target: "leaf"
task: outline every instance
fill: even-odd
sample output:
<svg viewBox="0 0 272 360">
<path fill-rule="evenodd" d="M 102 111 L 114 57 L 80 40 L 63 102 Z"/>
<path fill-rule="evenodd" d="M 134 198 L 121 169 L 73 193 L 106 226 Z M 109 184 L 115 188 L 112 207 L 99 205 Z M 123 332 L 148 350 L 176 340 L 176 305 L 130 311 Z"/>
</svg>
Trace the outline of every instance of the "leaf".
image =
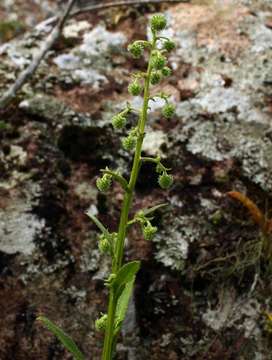
<svg viewBox="0 0 272 360">
<path fill-rule="evenodd" d="M 69 352 L 74 356 L 75 360 L 84 360 L 84 356 L 83 355 L 74 342 L 70 336 L 66 334 L 63 330 L 50 321 L 50 320 L 43 316 L 38 316 L 37 320 L 42 322 L 44 326 L 58 338 L 58 339 Z"/>
<path fill-rule="evenodd" d="M 167 203 L 161 203 L 163 204 L 159 204 L 154 206 L 150 208 L 144 209 L 142 211 L 145 216 L 150 214 L 158 210 L 159 209 L 168 205 Z"/>
<path fill-rule="evenodd" d="M 102 223 L 97 219 L 95 215 L 91 214 L 90 212 L 86 212 L 87 216 L 93 221 L 103 234 L 107 236 L 109 233 L 108 231 Z"/>
<path fill-rule="evenodd" d="M 264 232 L 266 229 L 266 222 L 264 214 L 262 212 L 252 200 L 245 195 L 239 192 L 235 191 L 232 191 L 227 193 L 227 195 L 237 200 L 243 204 L 248 210 L 251 216 L 255 223 L 261 227 Z"/>
<path fill-rule="evenodd" d="M 119 297 L 117 304 L 116 315 L 116 319 L 118 322 L 122 322 L 124 320 L 127 310 L 130 298 L 132 294 L 134 284 L 135 280 L 135 275 L 132 280 L 126 284 L 120 296 Z"/>
<path fill-rule="evenodd" d="M 124 286 L 128 283 L 132 281 L 138 271 L 140 267 L 140 261 L 132 261 L 122 266 L 121 268 L 116 275 L 116 277 L 112 284 L 115 288 L 117 292 L 117 289 L 121 290 L 120 289 L 120 287 Z"/>
</svg>

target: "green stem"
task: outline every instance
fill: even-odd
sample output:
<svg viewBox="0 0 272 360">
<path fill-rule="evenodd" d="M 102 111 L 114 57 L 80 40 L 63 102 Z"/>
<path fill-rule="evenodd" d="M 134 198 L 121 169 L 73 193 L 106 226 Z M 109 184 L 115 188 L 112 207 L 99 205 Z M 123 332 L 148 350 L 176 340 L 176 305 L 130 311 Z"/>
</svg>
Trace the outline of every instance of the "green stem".
<svg viewBox="0 0 272 360">
<path fill-rule="evenodd" d="M 131 205 L 133 199 L 133 195 L 139 171 L 140 167 L 142 146 L 145 133 L 145 127 L 147 119 L 148 107 L 150 91 L 150 78 L 152 69 L 151 60 L 151 55 L 150 57 L 147 72 L 145 80 L 143 105 L 141 114 L 139 117 L 137 128 L 138 134 L 132 169 L 128 186 L 128 188 L 125 193 L 120 218 L 117 241 L 115 249 L 115 256 L 112 263 L 112 273 L 115 274 L 118 272 L 122 265 L 124 249 L 124 245 L 127 229 L 128 218 Z M 110 293 L 110 297 L 108 307 L 108 316 L 107 325 L 104 342 L 102 360 L 112 360 L 114 332 L 114 324 L 117 302 L 118 299 L 112 287 Z M 156 37 L 154 33 L 151 48 L 151 54 L 154 49 L 156 44 Z"/>
</svg>

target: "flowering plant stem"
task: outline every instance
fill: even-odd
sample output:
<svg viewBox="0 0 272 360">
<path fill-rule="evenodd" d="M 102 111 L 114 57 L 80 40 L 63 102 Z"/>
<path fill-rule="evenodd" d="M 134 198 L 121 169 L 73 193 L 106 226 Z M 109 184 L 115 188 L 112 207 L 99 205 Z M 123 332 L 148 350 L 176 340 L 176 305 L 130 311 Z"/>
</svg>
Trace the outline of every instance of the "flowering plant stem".
<svg viewBox="0 0 272 360">
<path fill-rule="evenodd" d="M 174 113 L 174 105 L 168 102 L 168 95 L 164 94 L 150 96 L 150 87 L 159 83 L 163 77 L 171 75 L 171 69 L 166 66 L 167 61 L 165 54 L 174 49 L 175 45 L 170 39 L 157 36 L 157 33 L 167 27 L 166 18 L 162 15 L 154 15 L 151 20 L 152 41 L 146 41 L 138 40 L 129 45 L 128 49 L 134 58 L 140 58 L 146 49 L 149 53 L 149 60 L 146 72 L 132 74 L 133 80 L 128 87 L 129 93 L 134 96 L 139 96 L 143 91 L 143 107 L 135 112 L 139 114 L 137 124 L 130 131 L 127 137 L 122 139 L 123 148 L 127 151 L 134 151 L 133 164 L 128 182 L 118 171 L 114 171 L 107 168 L 101 170 L 103 175 L 95 181 L 99 191 L 106 192 L 110 188 L 113 179 L 120 184 L 124 192 L 124 196 L 120 216 L 118 232 L 110 233 L 106 227 L 91 213 L 86 213 L 96 225 L 101 232 L 98 245 L 100 251 L 104 254 L 111 256 L 111 273 L 104 283 L 109 289 L 109 298 L 107 314 L 103 314 L 95 323 L 96 330 L 105 332 L 102 360 L 112 360 L 118 335 L 125 317 L 137 273 L 140 267 L 140 261 L 133 261 L 123 264 L 124 245 L 128 227 L 138 222 L 142 229 L 144 238 L 151 241 L 157 231 L 157 227 L 151 224 L 152 213 L 166 204 L 158 204 L 149 208 L 138 211 L 131 220 L 129 218 L 135 187 L 142 162 L 148 161 L 156 165 L 156 171 L 159 175 L 158 182 L 161 188 L 167 189 L 173 184 L 173 177 L 167 173 L 170 169 L 161 164 L 159 155 L 155 158 L 141 156 L 149 107 L 149 101 L 155 101 L 153 97 L 159 97 L 166 102 L 161 112 L 165 118 L 170 118 Z M 49 330 L 54 333 L 62 343 L 74 356 L 75 360 L 83 360 L 84 356 L 70 337 L 48 319 L 41 317 L 40 319 Z M 112 118 L 113 129 L 119 130 L 125 127 L 128 115 L 136 110 L 128 102 L 126 108 Z"/>
<path fill-rule="evenodd" d="M 148 65 L 147 76 L 146 74 L 144 89 L 144 94 L 142 110 L 138 119 L 137 130 L 138 134 L 132 169 L 129 182 L 128 188 L 125 193 L 122 206 L 116 246 L 116 256 L 112 262 L 112 274 L 116 274 L 122 266 L 123 255 L 124 249 L 124 245 L 127 229 L 129 212 L 131 207 L 135 186 L 140 168 L 142 147 L 144 137 L 147 118 L 149 98 L 150 94 L 150 79 L 152 68 L 151 56 Z M 114 325 L 116 308 L 118 299 L 115 293 L 115 288 L 111 288 L 108 309 L 108 317 L 103 350 L 103 360 L 111 360 L 112 356 L 114 337 Z M 153 32 L 153 36 L 151 48 L 151 52 L 154 50 L 156 42 L 156 36 Z"/>
</svg>

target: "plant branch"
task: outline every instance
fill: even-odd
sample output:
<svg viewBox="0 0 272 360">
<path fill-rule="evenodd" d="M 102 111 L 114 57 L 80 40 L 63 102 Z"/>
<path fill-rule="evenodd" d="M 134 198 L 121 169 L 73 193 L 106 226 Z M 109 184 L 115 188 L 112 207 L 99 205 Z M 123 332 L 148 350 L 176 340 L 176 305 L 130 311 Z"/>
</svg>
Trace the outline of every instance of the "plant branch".
<svg viewBox="0 0 272 360">
<path fill-rule="evenodd" d="M 125 178 L 121 175 L 115 172 L 108 169 L 102 169 L 101 172 L 111 175 L 122 187 L 126 192 L 129 192 L 128 184 Z"/>
<path fill-rule="evenodd" d="M 73 7 L 77 0 L 70 0 L 65 10 L 63 15 L 60 17 L 58 22 L 42 46 L 40 51 L 33 59 L 29 66 L 21 73 L 16 81 L 7 91 L 0 99 L 0 109 L 2 109 L 8 105 L 16 95 L 16 94 L 28 80 L 35 72 L 48 51 L 50 50 L 59 37 L 62 31 L 63 27 L 71 12 Z"/>
<path fill-rule="evenodd" d="M 92 214 L 88 212 L 86 213 L 87 215 L 96 225 L 104 235 L 108 235 L 109 233 L 105 226 Z"/>
<path fill-rule="evenodd" d="M 118 236 L 115 248 L 115 252 L 116 256 L 112 264 L 112 273 L 115 274 L 120 270 L 123 260 L 124 244 L 127 231 L 128 218 L 133 198 L 133 194 L 135 187 L 141 163 L 141 155 L 146 123 L 147 119 L 149 94 L 150 92 L 150 81 L 152 66 L 151 56 L 150 55 L 144 89 L 144 100 L 141 114 L 138 120 L 137 129 L 139 134 L 137 140 L 134 157 L 129 183 L 129 192 L 126 192 L 124 197 L 118 230 Z M 113 287 L 111 288 L 108 309 L 108 316 L 103 349 L 102 360 L 111 360 L 112 356 L 114 332 L 114 326 L 115 316 L 118 299 Z M 156 45 L 156 39 L 153 33 L 153 37 L 151 49 L 151 54 Z"/>
<path fill-rule="evenodd" d="M 95 10 L 104 9 L 112 7 L 122 6 L 133 5 L 150 4 L 171 3 L 186 3 L 191 1 L 189 0 L 117 0 L 115 1 L 108 2 L 101 4 L 88 4 L 84 6 L 85 5 L 80 5 L 76 7 L 72 14 L 72 16 L 83 12 Z"/>
</svg>

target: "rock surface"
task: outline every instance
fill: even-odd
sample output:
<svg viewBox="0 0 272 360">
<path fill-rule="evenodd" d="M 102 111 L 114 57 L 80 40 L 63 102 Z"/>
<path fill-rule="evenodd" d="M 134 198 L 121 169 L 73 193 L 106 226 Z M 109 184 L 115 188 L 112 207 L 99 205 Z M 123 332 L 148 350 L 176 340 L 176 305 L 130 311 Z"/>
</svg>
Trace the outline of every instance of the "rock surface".
<svg viewBox="0 0 272 360">
<path fill-rule="evenodd" d="M 137 280 L 135 294 L 118 348 L 118 359 L 155 360 L 172 359 L 269 360 L 271 351 L 271 335 L 267 330 L 267 318 L 264 314 L 272 311 L 269 261 L 265 261 L 261 254 L 262 242 L 260 228 L 252 222 L 247 210 L 225 194 L 232 190 L 247 194 L 269 218 L 272 189 L 272 138 L 271 134 L 272 66 L 272 6 L 270 0 L 209 0 L 162 7 L 170 22 L 165 34 L 175 38 L 177 48 L 170 58 L 173 74 L 162 86 L 171 96 L 177 107 L 175 118 L 169 121 L 161 120 L 159 104 L 151 108 L 149 128 L 144 150 L 149 157 L 159 154 L 173 170 L 175 182 L 171 190 L 165 193 L 158 188 L 156 176 L 147 165 L 143 166 L 137 187 L 135 209 L 162 202 L 168 202 L 170 206 L 159 211 L 155 221 L 160 230 L 153 242 L 145 242 L 137 228 L 130 232 L 126 259 L 142 259 L 142 267 Z M 98 215 L 112 230 L 116 229 L 122 196 L 117 184 L 109 197 L 99 194 L 95 187 L 95 178 L 103 166 L 118 167 L 128 176 L 130 157 L 120 147 L 120 134 L 114 133 L 110 124 L 111 117 L 129 101 L 127 86 L 132 68 L 143 68 L 140 62 L 129 60 L 125 45 L 132 39 L 144 37 L 149 13 L 145 7 L 137 7 L 136 14 L 130 9 L 114 9 L 96 14 L 83 14 L 72 19 L 67 23 L 62 37 L 43 62 L 31 82 L 25 85 L 13 104 L 0 115 L 0 270 L 1 276 L 0 359 L 71 359 L 53 337 L 35 321 L 37 314 L 44 313 L 73 336 L 88 359 L 99 360 L 103 337 L 94 332 L 94 321 L 105 308 L 106 290 L 102 284 L 108 270 L 108 259 L 101 257 L 97 249 L 97 231 L 85 214 L 87 209 Z M 13 83 L 17 75 L 29 62 L 50 30 L 50 25 L 42 25 L 0 47 L 0 95 Z M 132 105 L 139 106 L 141 99 L 135 98 Z"/>
</svg>

